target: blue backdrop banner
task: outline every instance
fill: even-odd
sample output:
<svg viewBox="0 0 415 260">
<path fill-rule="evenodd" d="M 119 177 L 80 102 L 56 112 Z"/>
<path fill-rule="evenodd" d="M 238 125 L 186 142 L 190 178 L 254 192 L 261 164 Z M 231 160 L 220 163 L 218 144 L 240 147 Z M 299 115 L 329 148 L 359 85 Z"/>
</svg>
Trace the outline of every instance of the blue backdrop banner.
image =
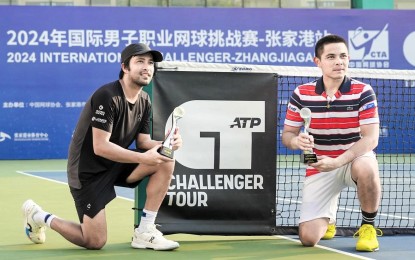
<svg viewBox="0 0 415 260">
<path fill-rule="evenodd" d="M 2 78 L 0 86 L 0 159 L 33 159 L 66 158 L 68 145 L 80 112 L 85 102 L 96 88 L 117 78 L 120 67 L 120 51 L 127 45 L 134 42 L 144 42 L 163 53 L 166 61 L 177 61 L 252 64 L 282 66 L 313 66 L 314 44 L 322 36 L 333 33 L 341 35 L 349 42 L 351 59 L 350 66 L 354 68 L 389 69 L 415 69 L 415 11 L 399 10 L 258 9 L 242 8 L 137 8 L 115 7 L 46 7 L 24 6 L 0 6 L 0 66 Z"/>
</svg>

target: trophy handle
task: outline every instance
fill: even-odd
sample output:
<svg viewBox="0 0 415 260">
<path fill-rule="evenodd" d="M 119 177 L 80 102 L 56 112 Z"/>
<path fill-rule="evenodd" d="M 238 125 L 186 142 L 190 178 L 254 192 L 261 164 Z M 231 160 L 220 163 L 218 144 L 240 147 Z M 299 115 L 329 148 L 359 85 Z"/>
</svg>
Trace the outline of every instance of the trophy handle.
<svg viewBox="0 0 415 260">
<path fill-rule="evenodd" d="M 165 145 L 169 147 L 170 149 L 171 147 L 171 146 L 170 142 L 173 137 L 175 130 L 177 126 L 177 119 L 173 116 L 172 116 L 170 132 L 169 133 L 165 138 L 165 141 L 164 139 L 163 144 L 167 142 L 166 141 L 169 143 Z"/>
<path fill-rule="evenodd" d="M 305 107 L 300 110 L 300 114 L 301 118 L 304 120 L 304 133 L 308 133 L 308 129 L 311 123 L 311 119 L 312 113 L 310 109 L 306 107 Z"/>
<path fill-rule="evenodd" d="M 308 108 L 305 107 L 300 110 L 300 115 L 301 117 L 304 121 L 304 133 L 308 134 L 308 128 L 310 127 L 311 121 L 312 111 Z M 313 151 L 308 151 L 303 151 L 303 153 L 301 155 L 301 161 L 304 163 L 313 163 L 317 162 L 317 155 L 312 152 Z"/>
<path fill-rule="evenodd" d="M 173 152 L 171 141 L 176 131 L 177 125 L 177 121 L 184 116 L 184 109 L 181 107 L 176 107 L 173 112 L 172 117 L 172 123 L 169 134 L 167 136 L 163 142 L 162 145 L 159 150 L 159 153 L 167 157 L 172 158 L 174 157 L 174 150 Z"/>
</svg>

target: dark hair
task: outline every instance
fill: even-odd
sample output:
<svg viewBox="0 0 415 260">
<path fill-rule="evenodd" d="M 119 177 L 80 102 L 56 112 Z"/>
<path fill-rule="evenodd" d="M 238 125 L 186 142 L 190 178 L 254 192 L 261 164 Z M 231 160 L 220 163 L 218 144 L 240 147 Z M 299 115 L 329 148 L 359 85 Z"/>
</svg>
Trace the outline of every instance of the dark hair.
<svg viewBox="0 0 415 260">
<path fill-rule="evenodd" d="M 133 55 L 135 56 L 132 56 L 128 58 L 123 62 L 126 69 L 127 69 L 131 68 L 129 66 L 130 61 L 132 57 L 136 56 L 138 55 Z M 155 76 L 158 69 L 157 62 L 154 62 L 154 68 L 153 77 Z M 119 79 L 122 79 L 124 74 L 124 73 L 122 69 L 122 67 L 119 73 Z"/>
<path fill-rule="evenodd" d="M 315 57 L 320 58 L 321 58 L 321 54 L 323 53 L 324 47 L 325 45 L 333 43 L 344 43 L 346 46 L 347 48 L 347 43 L 344 38 L 341 37 L 337 35 L 327 35 L 318 40 L 318 41 L 315 46 Z"/>
</svg>

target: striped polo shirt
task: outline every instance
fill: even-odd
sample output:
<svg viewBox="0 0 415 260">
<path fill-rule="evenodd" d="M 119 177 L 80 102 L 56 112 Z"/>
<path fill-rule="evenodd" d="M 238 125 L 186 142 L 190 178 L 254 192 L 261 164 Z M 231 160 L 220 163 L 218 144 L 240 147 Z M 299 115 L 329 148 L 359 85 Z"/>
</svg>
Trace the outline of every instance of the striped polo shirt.
<svg viewBox="0 0 415 260">
<path fill-rule="evenodd" d="M 342 154 L 361 138 L 360 131 L 360 126 L 368 124 L 379 124 L 376 96 L 371 86 L 351 78 L 346 77 L 338 90 L 332 98 L 328 97 L 324 89 L 323 77 L 315 81 L 299 86 L 295 89 L 291 95 L 284 124 L 294 127 L 301 127 L 304 125 L 303 120 L 300 116 L 300 110 L 305 107 L 309 108 L 312 112 L 311 123 L 308 131 L 314 138 L 315 146 L 313 150 L 318 155 L 324 155 L 335 158 Z M 308 166 L 306 172 L 306 176 L 310 176 L 319 172 L 315 168 Z"/>
</svg>

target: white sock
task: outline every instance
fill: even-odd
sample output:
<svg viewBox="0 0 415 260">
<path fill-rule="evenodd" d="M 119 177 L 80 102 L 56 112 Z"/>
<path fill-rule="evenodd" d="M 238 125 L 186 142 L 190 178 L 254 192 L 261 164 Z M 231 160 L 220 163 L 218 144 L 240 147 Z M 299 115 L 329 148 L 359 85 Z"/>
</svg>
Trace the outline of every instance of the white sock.
<svg viewBox="0 0 415 260">
<path fill-rule="evenodd" d="M 57 216 L 54 215 L 49 213 L 42 210 L 40 211 L 38 211 L 35 215 L 34 213 L 33 219 L 36 221 L 34 222 L 45 224 L 50 228 L 51 221 Z"/>
<path fill-rule="evenodd" d="M 138 231 L 140 232 L 145 231 L 147 226 L 150 225 L 154 225 L 156 217 L 158 212 L 151 211 L 144 209 L 143 210 L 139 227 L 138 226 Z"/>
<path fill-rule="evenodd" d="M 50 226 L 53 219 L 57 217 L 56 216 L 52 214 L 48 214 L 45 218 L 46 222 L 45 220 L 47 226 L 50 228 L 52 226 Z"/>
</svg>

